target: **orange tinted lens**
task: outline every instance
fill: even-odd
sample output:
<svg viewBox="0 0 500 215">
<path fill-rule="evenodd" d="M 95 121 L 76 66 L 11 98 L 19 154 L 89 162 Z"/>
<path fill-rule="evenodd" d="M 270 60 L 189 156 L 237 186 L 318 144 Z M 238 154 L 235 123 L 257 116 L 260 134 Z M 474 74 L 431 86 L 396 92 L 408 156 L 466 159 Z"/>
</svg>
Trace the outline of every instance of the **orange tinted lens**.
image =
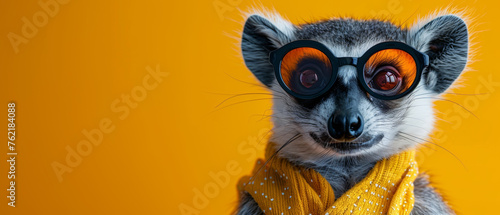
<svg viewBox="0 0 500 215">
<path fill-rule="evenodd" d="M 375 93 L 386 96 L 394 96 L 403 93 L 409 89 L 414 83 L 417 71 L 415 60 L 409 53 L 398 49 L 386 49 L 377 52 L 369 58 L 364 67 L 364 79 L 366 83 Z"/>
<path fill-rule="evenodd" d="M 322 52 L 314 48 L 306 47 L 301 47 L 289 51 L 282 59 L 280 71 L 282 79 L 289 89 L 297 93 L 305 95 L 310 95 L 320 92 L 328 83 L 332 76 L 332 70 L 329 58 Z"/>
</svg>

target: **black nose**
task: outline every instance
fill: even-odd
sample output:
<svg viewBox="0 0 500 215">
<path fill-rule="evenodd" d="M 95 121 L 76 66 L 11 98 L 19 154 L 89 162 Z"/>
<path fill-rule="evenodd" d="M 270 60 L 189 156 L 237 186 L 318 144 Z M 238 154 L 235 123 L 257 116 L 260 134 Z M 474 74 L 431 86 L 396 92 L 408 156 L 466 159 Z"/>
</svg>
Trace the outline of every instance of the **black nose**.
<svg viewBox="0 0 500 215">
<path fill-rule="evenodd" d="M 328 131 L 331 137 L 335 139 L 352 139 L 358 137 L 362 134 L 364 124 L 362 115 L 357 111 L 350 111 L 352 112 L 340 113 L 336 113 L 331 116 L 328 123 Z"/>
</svg>

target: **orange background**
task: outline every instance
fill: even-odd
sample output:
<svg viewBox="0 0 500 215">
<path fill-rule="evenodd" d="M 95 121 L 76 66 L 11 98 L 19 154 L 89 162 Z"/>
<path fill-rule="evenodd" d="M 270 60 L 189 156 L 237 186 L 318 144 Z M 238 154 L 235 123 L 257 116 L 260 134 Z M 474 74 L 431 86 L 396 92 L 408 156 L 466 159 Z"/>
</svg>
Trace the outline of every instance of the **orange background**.
<svg viewBox="0 0 500 215">
<path fill-rule="evenodd" d="M 244 65 L 239 53 L 238 39 L 243 20 L 240 11 L 256 4 L 252 1 L 225 0 L 203 1 L 120 1 L 72 0 L 51 17 L 26 44 L 20 44 L 16 55 L 7 36 L 11 32 L 22 36 L 23 16 L 30 20 L 42 9 L 37 1 L 1 1 L 0 6 L 0 29 L 1 115 L 6 119 L 8 102 L 15 101 L 17 105 L 17 196 L 17 208 L 9 208 L 5 197 L 0 203 L 0 214 L 180 214 L 179 206 L 194 207 L 195 191 L 211 187 L 211 199 L 195 208 L 201 214 L 229 214 L 236 202 L 236 181 L 242 175 L 249 173 L 255 159 L 262 154 L 262 146 L 255 143 L 269 128 L 270 101 L 266 95 L 237 97 L 215 107 L 233 94 L 250 92 L 265 93 L 263 88 L 239 81 L 258 83 Z M 463 75 L 462 87 L 454 92 L 479 95 L 447 95 L 446 98 L 466 107 L 476 115 L 477 119 L 452 102 L 436 101 L 439 119 L 433 141 L 452 152 L 458 159 L 441 148 L 430 145 L 433 149 L 420 152 L 420 166 L 432 174 L 437 187 L 441 188 L 457 211 L 462 214 L 496 214 L 499 197 L 498 141 L 500 93 L 498 66 L 499 2 L 491 1 L 389 0 L 356 2 L 352 1 L 278 1 L 258 3 L 275 9 L 295 23 L 340 15 L 363 17 L 385 14 L 397 22 L 412 23 L 417 17 L 450 5 L 459 8 L 466 8 L 475 19 L 473 30 L 477 50 L 476 61 L 470 65 L 474 70 Z M 102 143 L 94 147 L 88 156 L 59 182 L 51 164 L 57 162 L 64 164 L 68 146 L 75 149 L 79 142 L 86 139 L 81 131 L 96 129 L 103 118 L 111 120 L 115 130 L 104 135 Z M 122 120 L 118 118 L 123 114 L 110 109 L 113 102 L 141 86 L 148 73 L 146 66 L 156 69 L 170 73 L 157 87 L 147 92 L 147 96 Z M 0 162 L 0 197 L 6 196 L 8 163 Z M 232 165 L 229 184 L 217 185 L 209 172 L 227 174 L 227 164 Z M 7 146 L 3 143 L 0 149 L 2 159 L 6 159 Z M 221 12 L 214 9 L 214 4 L 226 8 Z M 6 141 L 6 129 L 0 135 Z M 494 83 L 482 83 L 491 78 Z"/>
</svg>

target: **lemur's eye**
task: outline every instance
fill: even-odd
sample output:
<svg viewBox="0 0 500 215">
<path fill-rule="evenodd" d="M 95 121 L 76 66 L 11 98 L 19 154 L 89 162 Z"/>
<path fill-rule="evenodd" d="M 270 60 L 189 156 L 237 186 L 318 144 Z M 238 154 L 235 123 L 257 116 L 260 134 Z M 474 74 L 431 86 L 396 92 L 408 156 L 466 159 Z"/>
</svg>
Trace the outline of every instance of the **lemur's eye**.
<svg viewBox="0 0 500 215">
<path fill-rule="evenodd" d="M 373 93 L 385 96 L 396 96 L 405 92 L 410 88 L 415 80 L 417 68 L 414 58 L 408 53 L 402 50 L 396 49 L 386 49 L 379 51 L 370 56 L 364 66 L 364 80 Z"/>
<path fill-rule="evenodd" d="M 287 88 L 296 93 L 307 96 L 317 94 L 324 89 L 329 82 L 332 76 L 332 66 L 328 57 L 322 51 L 309 47 L 301 47 L 290 51 L 282 58 L 280 74 Z"/>
<path fill-rule="evenodd" d="M 385 66 L 378 68 L 375 72 L 375 74 L 372 80 L 369 84 L 369 86 L 376 89 L 385 91 L 392 90 L 396 88 L 402 86 L 400 85 L 401 81 L 401 77 L 397 69 L 392 66 Z"/>
<path fill-rule="evenodd" d="M 318 76 L 317 71 L 316 71 L 313 69 L 306 69 L 300 72 L 300 82 L 302 85 L 303 86 L 307 88 L 311 88 L 318 80 Z"/>
</svg>

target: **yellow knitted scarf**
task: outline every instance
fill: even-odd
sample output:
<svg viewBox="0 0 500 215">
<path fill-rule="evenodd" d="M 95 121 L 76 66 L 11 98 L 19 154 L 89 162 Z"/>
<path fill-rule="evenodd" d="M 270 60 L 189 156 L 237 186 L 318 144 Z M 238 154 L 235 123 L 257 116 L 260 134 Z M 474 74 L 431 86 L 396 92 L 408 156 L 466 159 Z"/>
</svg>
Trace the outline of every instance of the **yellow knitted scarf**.
<svg viewBox="0 0 500 215">
<path fill-rule="evenodd" d="M 415 150 L 410 150 L 377 162 L 373 168 L 366 177 L 336 200 L 334 193 L 328 181 L 315 170 L 293 165 L 285 159 L 276 157 L 263 168 L 264 160 L 259 160 L 254 168 L 252 176 L 246 176 L 240 179 L 238 186 L 240 191 L 249 193 L 266 214 L 291 214 L 295 215 L 308 214 L 316 215 L 321 214 L 388 214 L 392 215 L 399 214 L 410 214 L 414 204 L 413 191 L 413 183 L 418 173 L 418 168 L 414 158 Z M 275 145 L 271 142 L 266 149 L 266 159 L 270 158 L 275 151 Z"/>
</svg>

